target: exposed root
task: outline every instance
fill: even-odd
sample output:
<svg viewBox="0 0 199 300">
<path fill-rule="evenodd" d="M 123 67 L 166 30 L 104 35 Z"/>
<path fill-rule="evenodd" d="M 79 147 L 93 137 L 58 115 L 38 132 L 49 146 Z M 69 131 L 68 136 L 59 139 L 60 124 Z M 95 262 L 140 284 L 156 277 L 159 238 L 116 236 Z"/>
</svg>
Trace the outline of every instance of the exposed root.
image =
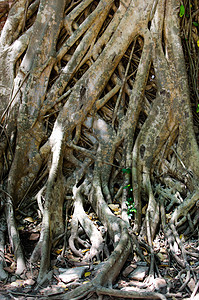
<svg viewBox="0 0 199 300">
<path fill-rule="evenodd" d="M 90 261 L 91 260 L 95 257 L 99 260 L 99 256 L 103 250 L 103 238 L 101 234 L 97 229 L 92 222 L 88 217 L 85 212 L 83 206 L 83 197 L 81 193 L 81 186 L 78 188 L 74 187 L 73 189 L 74 199 L 75 199 L 74 204 L 74 212 L 72 217 L 76 219 L 75 223 L 73 219 L 73 221 L 71 225 L 71 236 L 69 240 L 69 244 L 72 238 L 73 241 L 74 239 L 74 235 L 73 237 L 74 230 L 74 222 L 75 224 L 77 229 L 77 222 L 79 221 L 86 234 L 90 240 L 91 242 L 91 246 L 89 256 L 87 257 Z M 82 256 L 81 253 L 79 256 L 83 257 Z M 77 250 L 74 251 L 78 252 Z M 73 244 L 74 246 L 74 241 Z"/>
<path fill-rule="evenodd" d="M 12 200 L 10 196 L 8 194 L 7 196 L 5 206 L 6 217 L 8 226 L 8 231 L 9 237 L 12 247 L 13 248 L 16 260 L 16 274 L 22 274 L 26 267 L 24 256 L 21 246 L 21 244 L 18 231 L 16 225 L 14 214 L 14 210 Z"/>
<path fill-rule="evenodd" d="M 5 244 L 5 240 L 6 222 L 5 215 L 4 215 L 1 210 L 0 221 L 0 281 L 4 281 L 8 276 L 7 272 L 4 269 L 5 265 L 6 267 L 4 252 Z"/>
</svg>

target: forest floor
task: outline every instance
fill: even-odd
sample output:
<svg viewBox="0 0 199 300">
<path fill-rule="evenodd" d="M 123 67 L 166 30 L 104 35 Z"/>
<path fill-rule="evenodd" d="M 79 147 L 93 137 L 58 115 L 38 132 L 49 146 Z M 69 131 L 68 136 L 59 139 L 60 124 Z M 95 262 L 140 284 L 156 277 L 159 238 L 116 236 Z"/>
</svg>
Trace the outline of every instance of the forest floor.
<svg viewBox="0 0 199 300">
<path fill-rule="evenodd" d="M 5 257 L 7 266 L 5 268 L 8 274 L 7 280 L 0 283 L 0 299 L 52 299 L 57 298 L 60 294 L 60 299 L 67 292 L 92 280 L 104 262 L 96 261 L 89 263 L 86 259 L 89 249 L 84 248 L 80 249 L 84 255 L 83 258 L 75 257 L 67 246 L 63 256 L 64 237 L 62 236 L 55 244 L 52 252 L 51 261 L 51 270 L 44 279 L 42 285 L 38 286 L 36 280 L 39 270 L 39 263 L 28 267 L 26 272 L 20 276 L 15 276 L 15 261 L 11 250 L 11 246 L 7 243 Z M 142 261 L 134 252 L 130 255 L 119 276 L 113 287 L 116 290 L 144 292 L 156 292 L 165 295 L 167 299 L 175 300 L 176 299 L 199 299 L 199 294 L 195 296 L 198 291 L 195 282 L 198 282 L 199 276 L 199 262 L 198 258 L 191 257 L 189 262 L 196 273 L 198 278 L 193 278 L 192 274 L 187 275 L 186 269 L 179 268 L 169 252 L 161 229 L 154 242 L 154 248 L 156 260 L 156 278 L 149 279 L 148 275 L 150 263 L 150 253 L 144 245 L 144 240 L 141 247 L 146 261 Z M 22 215 L 19 211 L 17 217 L 18 226 L 27 261 L 31 253 L 39 238 L 41 219 L 39 219 L 37 211 L 31 207 L 27 211 L 27 216 Z M 190 252 L 199 253 L 199 248 L 198 229 L 187 239 L 182 235 L 180 237 L 186 250 Z M 88 217 L 93 221 L 96 226 L 100 225 L 94 213 L 88 213 Z M 113 299 L 125 299 L 123 298 L 108 295 L 103 297 L 104 300 Z M 99 299 L 96 293 L 85 299 Z M 70 219 L 68 228 L 70 233 Z M 109 248 L 112 249 L 109 243 Z"/>
</svg>

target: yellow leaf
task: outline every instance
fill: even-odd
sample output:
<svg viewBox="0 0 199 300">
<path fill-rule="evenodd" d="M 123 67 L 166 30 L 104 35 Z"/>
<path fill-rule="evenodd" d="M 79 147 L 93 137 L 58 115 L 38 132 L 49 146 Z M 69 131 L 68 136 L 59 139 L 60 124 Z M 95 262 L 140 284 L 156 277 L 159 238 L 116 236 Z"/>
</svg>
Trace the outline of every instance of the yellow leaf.
<svg viewBox="0 0 199 300">
<path fill-rule="evenodd" d="M 115 216 L 116 215 L 119 215 L 120 213 L 120 211 L 114 211 Z"/>
<path fill-rule="evenodd" d="M 171 213 L 167 214 L 166 213 L 166 218 L 168 222 L 171 218 Z"/>
<path fill-rule="evenodd" d="M 169 267 L 169 264 L 161 264 L 157 266 L 162 267 L 166 268 Z"/>
<path fill-rule="evenodd" d="M 148 204 L 146 204 L 142 209 L 142 214 L 146 214 L 146 209 L 147 211 Z"/>
<path fill-rule="evenodd" d="M 33 223 L 34 221 L 32 217 L 27 217 L 23 220 L 25 221 L 29 221 L 27 222 Z"/>
<path fill-rule="evenodd" d="M 183 234 L 181 234 L 180 237 L 181 240 L 183 238 Z"/>
<path fill-rule="evenodd" d="M 64 248 L 60 249 L 58 249 L 54 252 L 59 255 L 62 251 L 63 249 Z"/>
<path fill-rule="evenodd" d="M 199 39 L 197 42 L 197 46 L 199 47 Z"/>
<path fill-rule="evenodd" d="M 165 248 L 161 248 L 160 251 L 160 253 L 165 254 L 167 254 L 167 250 Z"/>
<path fill-rule="evenodd" d="M 97 265 L 101 262 L 99 261 L 94 261 L 93 264 L 95 265 Z"/>
<path fill-rule="evenodd" d="M 87 272 L 83 275 L 86 277 L 90 276 L 91 274 L 91 272 Z"/>
<path fill-rule="evenodd" d="M 23 286 L 23 280 L 16 280 L 16 281 L 11 283 L 11 286 L 15 287 L 19 287 Z"/>
<path fill-rule="evenodd" d="M 119 204 L 110 204 L 108 205 L 110 209 L 114 211 L 118 211 L 119 209 Z"/>
<path fill-rule="evenodd" d="M 62 282 L 60 282 L 59 281 L 58 286 L 63 288 L 66 289 L 67 289 L 66 284 Z"/>
<path fill-rule="evenodd" d="M 157 255 L 161 261 L 163 261 L 165 257 L 164 256 L 164 255 L 159 252 Z"/>
<path fill-rule="evenodd" d="M 83 284 L 89 283 L 91 281 L 88 280 L 86 281 L 84 281 Z"/>
<path fill-rule="evenodd" d="M 194 265 L 195 264 L 192 260 L 190 263 L 190 265 Z"/>
<path fill-rule="evenodd" d="M 90 251 L 90 249 L 86 249 L 82 250 L 82 254 L 83 253 Z"/>
</svg>

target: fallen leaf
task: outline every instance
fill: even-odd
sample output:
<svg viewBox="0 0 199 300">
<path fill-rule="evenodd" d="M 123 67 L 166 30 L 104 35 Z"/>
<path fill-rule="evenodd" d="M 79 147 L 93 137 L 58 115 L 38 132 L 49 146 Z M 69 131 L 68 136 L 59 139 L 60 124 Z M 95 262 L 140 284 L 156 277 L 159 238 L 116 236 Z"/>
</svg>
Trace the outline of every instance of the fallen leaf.
<svg viewBox="0 0 199 300">
<path fill-rule="evenodd" d="M 164 256 L 163 254 L 159 252 L 158 254 L 157 252 L 157 255 L 161 261 L 163 261 L 165 257 Z"/>
<path fill-rule="evenodd" d="M 161 267 L 165 268 L 169 267 L 169 264 L 160 264 L 159 267 Z"/>
<path fill-rule="evenodd" d="M 94 261 L 93 264 L 95 265 L 97 265 L 101 262 L 99 261 Z"/>
<path fill-rule="evenodd" d="M 11 286 L 15 287 L 19 287 L 23 286 L 24 281 L 22 280 L 16 280 L 16 281 L 11 283 Z"/>
<path fill-rule="evenodd" d="M 91 272 L 86 272 L 84 275 L 84 277 L 87 277 L 91 275 Z"/>
<path fill-rule="evenodd" d="M 110 204 L 108 205 L 111 210 L 115 211 L 119 211 L 119 204 Z"/>
<path fill-rule="evenodd" d="M 33 218 L 31 217 L 27 217 L 23 220 L 26 221 L 27 221 L 31 223 L 34 222 Z"/>
<path fill-rule="evenodd" d="M 142 214 L 146 214 L 146 209 L 147 211 L 148 204 L 146 204 L 142 209 Z"/>
<path fill-rule="evenodd" d="M 23 284 L 26 285 L 34 285 L 35 284 L 35 280 L 31 279 L 26 279 Z"/>
<path fill-rule="evenodd" d="M 58 286 L 63 287 L 61 288 L 67 289 L 66 284 L 60 281 L 59 283 L 58 281 Z"/>
<path fill-rule="evenodd" d="M 59 255 L 62 251 L 63 249 L 64 248 L 60 249 L 58 249 L 54 252 Z"/>
</svg>

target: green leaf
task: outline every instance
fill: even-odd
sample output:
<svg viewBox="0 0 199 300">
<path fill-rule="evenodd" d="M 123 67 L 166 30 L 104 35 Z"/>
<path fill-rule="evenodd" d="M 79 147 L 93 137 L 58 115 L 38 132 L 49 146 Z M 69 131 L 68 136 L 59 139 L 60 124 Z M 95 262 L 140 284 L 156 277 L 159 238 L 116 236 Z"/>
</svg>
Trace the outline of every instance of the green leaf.
<svg viewBox="0 0 199 300">
<path fill-rule="evenodd" d="M 130 174 L 131 173 L 131 169 L 129 168 L 126 169 L 125 167 L 123 170 L 122 168 L 122 172 L 125 173 Z"/>
<path fill-rule="evenodd" d="M 185 9 L 184 5 L 181 5 L 180 8 L 180 12 L 179 16 L 182 17 L 183 17 L 185 13 Z"/>
<path fill-rule="evenodd" d="M 196 110 L 197 113 L 199 113 L 199 103 Z"/>
<path fill-rule="evenodd" d="M 193 22 L 193 25 L 197 27 L 199 24 L 197 22 Z"/>
<path fill-rule="evenodd" d="M 124 185 L 123 189 L 126 189 L 130 187 L 130 184 L 125 186 Z"/>
<path fill-rule="evenodd" d="M 133 198 L 132 197 L 128 197 L 128 201 L 131 202 L 133 201 Z"/>
</svg>

